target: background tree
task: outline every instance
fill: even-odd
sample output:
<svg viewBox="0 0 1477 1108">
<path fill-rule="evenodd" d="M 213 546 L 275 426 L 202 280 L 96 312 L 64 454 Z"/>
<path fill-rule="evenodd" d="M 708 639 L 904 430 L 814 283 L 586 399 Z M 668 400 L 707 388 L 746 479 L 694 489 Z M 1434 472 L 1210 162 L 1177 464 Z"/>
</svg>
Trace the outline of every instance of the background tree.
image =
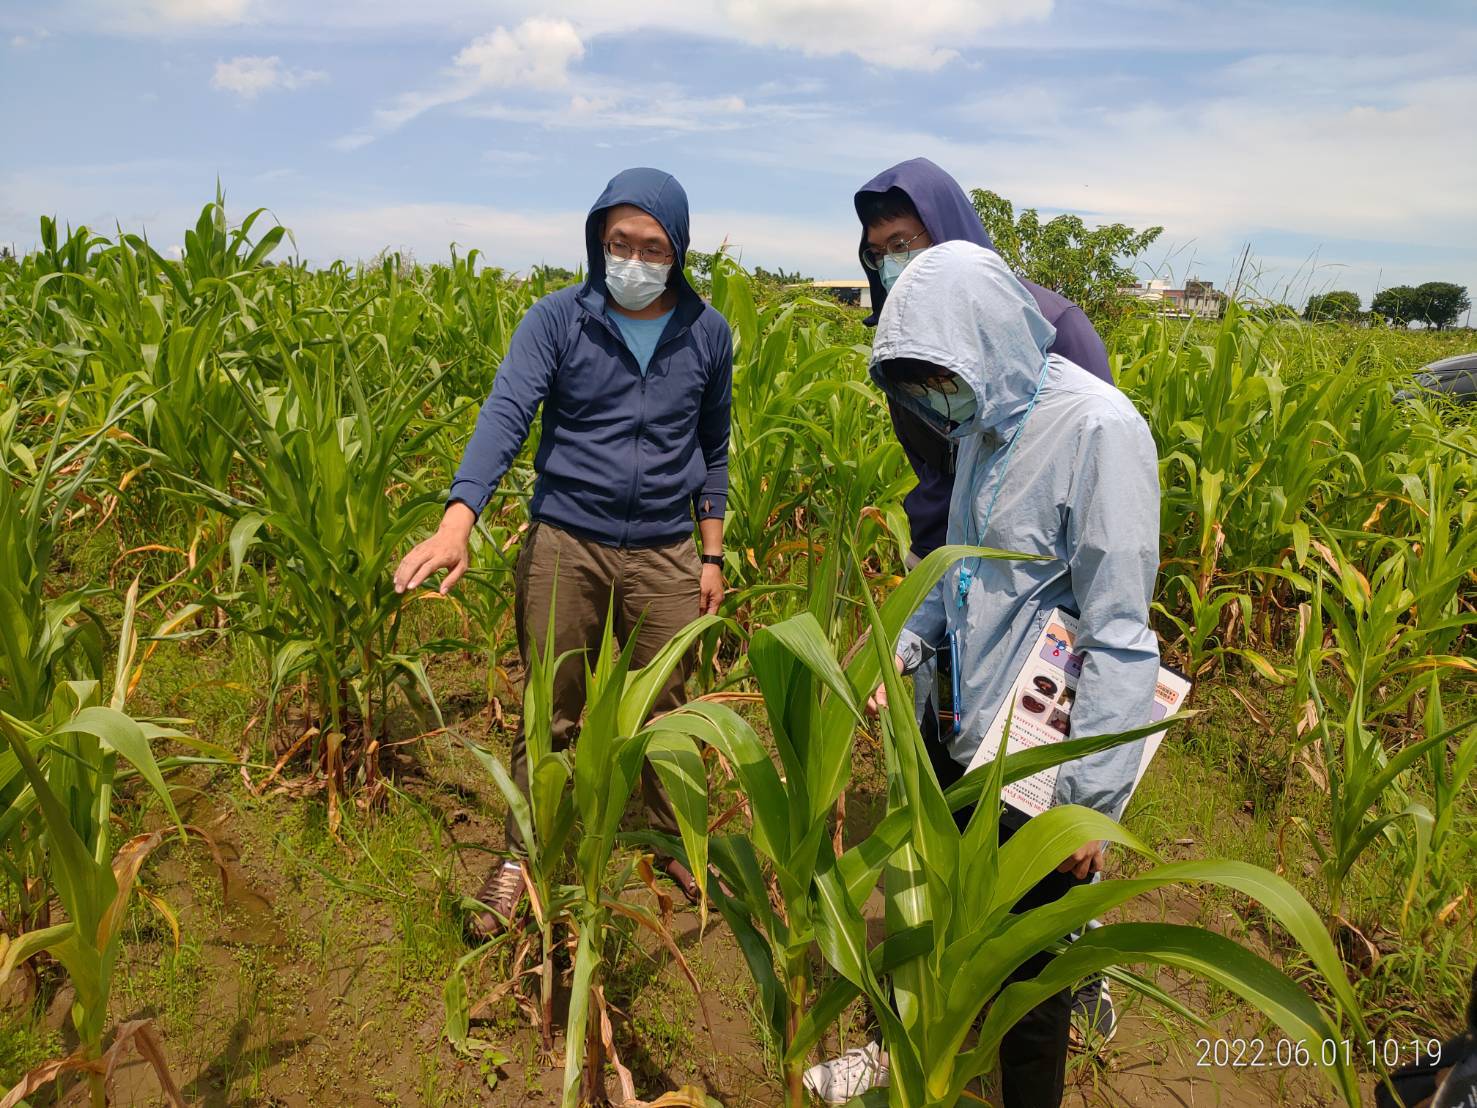
<svg viewBox="0 0 1477 1108">
<path fill-rule="evenodd" d="M 1427 324 L 1439 330 L 1456 325 L 1464 312 L 1468 311 L 1471 305 L 1467 289 L 1451 282 L 1433 281 L 1418 286 L 1415 290 L 1418 313 L 1417 317 Z"/>
<path fill-rule="evenodd" d="M 1126 306 L 1119 290 L 1137 281 L 1128 263 L 1162 235 L 1163 228 L 1157 225 L 1140 231 L 1119 222 L 1089 229 L 1077 215 L 1062 214 L 1043 223 L 1035 209 L 1023 209 L 1017 217 L 1010 201 L 989 190 L 975 189 L 970 192 L 971 200 L 1002 258 L 1018 275 L 1055 290 L 1080 305 L 1094 321 L 1110 320 L 1122 314 Z"/>
<path fill-rule="evenodd" d="M 707 253 L 689 248 L 686 257 L 687 276 L 690 283 L 699 294 L 706 297 L 710 294 L 712 269 L 718 253 L 723 253 L 726 247 L 720 246 L 719 252 Z"/>
<path fill-rule="evenodd" d="M 1310 321 L 1346 321 L 1355 319 L 1359 316 L 1361 308 L 1361 299 L 1357 293 L 1350 291 L 1331 291 L 1326 293 L 1314 294 L 1309 297 L 1304 313 L 1304 318 Z"/>
<path fill-rule="evenodd" d="M 581 273 L 563 266 L 540 264 L 530 268 L 530 277 L 540 276 L 553 287 L 561 287 L 572 283 L 581 278 Z"/>
<path fill-rule="evenodd" d="M 752 272 L 752 276 L 755 281 L 778 287 L 809 282 L 811 279 L 798 271 L 790 272 L 785 271 L 782 266 L 773 271 L 769 271 L 761 265 L 756 265 Z"/>
<path fill-rule="evenodd" d="M 1414 287 L 1401 285 L 1384 289 L 1377 293 L 1371 303 L 1371 311 L 1375 314 L 1383 317 L 1393 325 L 1406 326 L 1413 320 L 1421 318 L 1419 295 Z"/>
</svg>

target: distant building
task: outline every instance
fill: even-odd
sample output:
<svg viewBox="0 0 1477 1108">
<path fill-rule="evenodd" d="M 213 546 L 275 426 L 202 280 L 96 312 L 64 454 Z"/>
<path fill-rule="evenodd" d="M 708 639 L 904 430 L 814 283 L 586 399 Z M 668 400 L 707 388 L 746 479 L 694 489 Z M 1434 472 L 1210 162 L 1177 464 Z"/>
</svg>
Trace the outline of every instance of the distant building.
<svg viewBox="0 0 1477 1108">
<path fill-rule="evenodd" d="M 808 286 L 823 291 L 843 304 L 860 307 L 868 311 L 872 309 L 870 287 L 866 280 L 846 279 L 837 280 L 819 280 L 808 282 Z"/>
<path fill-rule="evenodd" d="M 1212 283 L 1190 277 L 1182 288 L 1172 288 L 1167 281 L 1158 279 L 1120 289 L 1120 295 L 1156 306 L 1158 314 L 1183 318 L 1220 318 L 1228 296 L 1214 288 Z"/>
</svg>

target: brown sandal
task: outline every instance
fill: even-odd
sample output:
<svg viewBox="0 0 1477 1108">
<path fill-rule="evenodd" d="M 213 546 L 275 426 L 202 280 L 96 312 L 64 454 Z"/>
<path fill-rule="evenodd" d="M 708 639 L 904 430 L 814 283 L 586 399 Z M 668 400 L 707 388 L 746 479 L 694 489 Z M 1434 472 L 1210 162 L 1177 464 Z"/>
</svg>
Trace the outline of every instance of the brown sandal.
<svg viewBox="0 0 1477 1108">
<path fill-rule="evenodd" d="M 514 913 L 524 894 L 524 871 L 521 861 L 511 858 L 493 866 L 474 898 L 487 907 L 487 911 L 473 913 L 467 925 L 474 937 L 483 940 L 491 939 L 511 927 Z"/>
</svg>

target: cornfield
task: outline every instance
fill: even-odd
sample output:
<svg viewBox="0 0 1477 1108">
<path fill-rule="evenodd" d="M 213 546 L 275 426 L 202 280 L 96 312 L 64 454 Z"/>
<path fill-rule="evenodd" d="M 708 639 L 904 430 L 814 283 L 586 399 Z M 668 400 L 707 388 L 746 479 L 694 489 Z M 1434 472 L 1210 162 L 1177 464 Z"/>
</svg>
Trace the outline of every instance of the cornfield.
<svg viewBox="0 0 1477 1108">
<path fill-rule="evenodd" d="M 1083 739 L 998 760 L 941 791 L 884 645 L 961 548 L 937 552 L 905 577 L 907 464 L 865 370 L 869 337 L 854 310 L 756 283 L 729 257 L 716 255 L 709 294 L 734 328 L 735 367 L 724 605 L 642 670 L 610 635 L 588 665 L 589 705 L 576 755 L 550 750 L 548 658 L 536 652 L 526 703 L 513 660 L 512 569 L 533 477 L 530 442 L 477 526 L 467 581 L 452 595 L 395 593 L 393 564 L 436 521 L 450 477 L 518 319 L 552 284 L 454 254 L 448 264 L 308 267 L 280 258 L 287 235 L 256 211 L 232 226 L 218 197 L 170 261 L 140 237 L 41 224 L 40 248 L 0 268 L 0 858 L 0 977 L 15 1028 L 0 1039 L 0 1083 L 35 1102 L 80 1080 L 102 1105 L 117 1053 L 137 1048 L 158 1073 L 141 1097 L 202 1095 L 176 1084 L 180 1065 L 223 1048 L 165 1010 L 139 1016 L 130 946 L 179 959 L 230 911 L 230 894 L 158 875 L 220 853 L 232 811 L 270 813 L 259 849 L 331 900 L 383 916 L 397 943 L 395 1000 L 435 1003 L 416 1076 L 398 1093 L 426 1100 L 551 1094 L 562 1103 L 722 1104 L 731 1091 L 697 1079 L 688 1059 L 651 1064 L 654 1039 L 708 1049 L 714 990 L 698 962 L 721 941 L 739 972 L 725 987 L 759 1063 L 741 1102 L 805 1104 L 799 1073 L 873 1013 L 892 1060 L 892 1083 L 877 1102 L 912 1108 L 978 1100 L 1010 1024 L 1039 999 L 1096 972 L 1187 1026 L 1309 1043 L 1323 1087 L 1355 1105 L 1391 1060 L 1369 1049 L 1319 1054 L 1316 1043 L 1424 1042 L 1456 1022 L 1472 961 L 1477 835 L 1472 625 L 1477 619 L 1477 428 L 1440 402 L 1392 400 L 1418 364 L 1407 337 L 1258 320 L 1234 306 L 1215 324 L 1128 319 L 1108 343 L 1116 379 L 1149 421 L 1161 454 L 1163 560 L 1154 613 L 1166 658 L 1195 679 L 1199 714 L 1176 723 L 1123 825 L 1081 808 L 1055 809 L 999 848 L 992 804 L 960 831 L 950 813 L 1051 762 L 1136 737 Z M 528 842 L 532 926 L 524 938 L 465 948 L 456 923 L 497 836 L 480 832 L 510 804 Z M 1263 845 L 1215 858 L 1192 841 L 1206 814 L 1176 807 L 1174 777 L 1244 783 L 1252 809 L 1213 813 Z M 1120 844 L 1109 878 L 1019 918 L 1008 907 L 1064 854 L 1095 838 Z M 677 967 L 693 1025 L 659 1031 L 635 1016 L 644 964 Z M 621 822 L 646 760 L 668 785 L 683 834 L 670 842 Z M 651 866 L 652 853 L 675 854 L 712 877 L 686 934 Z M 267 1044 L 234 1095 L 268 1095 L 295 1056 L 271 1054 L 271 1028 L 247 1012 L 242 1032 Z M 701 658 L 688 707 L 645 724 L 655 691 L 686 648 Z M 506 743 L 523 717 L 534 789 L 522 798 L 506 770 Z M 1168 894 L 1225 908 L 1218 926 L 1154 915 Z M 884 674 L 894 707 L 873 724 L 860 708 Z M 1016 966 L 1055 951 L 1040 979 L 1002 986 Z M 1099 915 L 1110 921 L 1063 950 L 1060 937 Z M 325 925 L 322 966 L 348 946 Z"/>
</svg>

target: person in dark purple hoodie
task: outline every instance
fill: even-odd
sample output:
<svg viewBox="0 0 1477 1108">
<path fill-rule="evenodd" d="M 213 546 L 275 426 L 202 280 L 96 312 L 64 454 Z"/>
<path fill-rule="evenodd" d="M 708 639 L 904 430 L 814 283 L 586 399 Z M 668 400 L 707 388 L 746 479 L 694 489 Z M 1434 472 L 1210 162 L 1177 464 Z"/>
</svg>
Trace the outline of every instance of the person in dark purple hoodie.
<svg viewBox="0 0 1477 1108">
<path fill-rule="evenodd" d="M 870 285 L 872 313 L 864 322 L 874 327 L 893 283 L 912 258 L 933 245 L 962 239 L 993 251 L 994 244 L 960 183 L 931 161 L 921 156 L 898 164 L 877 175 L 854 194 L 855 209 L 863 228 L 859 254 Z M 1116 1031 L 1116 1016 L 1104 977 L 1094 977 L 1077 989 L 1066 1011 L 1057 1003 L 1043 1005 L 1015 1026 L 1002 1044 L 1002 1078 L 1007 1108 L 1034 1108 L 1061 1102 L 1067 1034 L 1083 1049 L 1099 1049 Z M 954 443 L 920 417 L 888 401 L 894 429 L 919 482 L 903 501 L 912 534 L 908 569 L 945 542 L 954 478 Z M 1022 283 L 1056 333 L 1049 349 L 1112 385 L 1113 381 L 1105 346 L 1082 309 L 1060 294 L 1023 279 Z M 838 1105 L 888 1081 L 888 1063 L 880 1042 L 874 1041 L 806 1070 L 805 1084 L 821 1100 Z M 940 717 L 933 691 L 936 668 L 952 665 L 946 644 L 934 644 L 934 660 L 915 671 L 916 704 L 925 741 L 936 751 L 941 744 Z"/>
<path fill-rule="evenodd" d="M 874 177 L 855 193 L 855 209 L 864 229 L 858 251 L 870 284 L 872 313 L 864 322 L 874 326 L 896 275 L 911 257 L 929 245 L 962 239 L 993 250 L 995 246 L 964 190 L 953 177 L 927 158 L 919 157 L 897 164 Z M 925 422 L 899 408 L 890 407 L 894 428 L 919 481 L 903 502 L 911 530 L 913 555 L 920 559 L 944 543 L 953 479 L 949 444 Z M 1105 346 L 1082 309 L 1056 292 L 1023 279 L 1046 319 L 1057 329 L 1050 351 L 1064 357 L 1109 383 L 1113 383 Z"/>
</svg>

